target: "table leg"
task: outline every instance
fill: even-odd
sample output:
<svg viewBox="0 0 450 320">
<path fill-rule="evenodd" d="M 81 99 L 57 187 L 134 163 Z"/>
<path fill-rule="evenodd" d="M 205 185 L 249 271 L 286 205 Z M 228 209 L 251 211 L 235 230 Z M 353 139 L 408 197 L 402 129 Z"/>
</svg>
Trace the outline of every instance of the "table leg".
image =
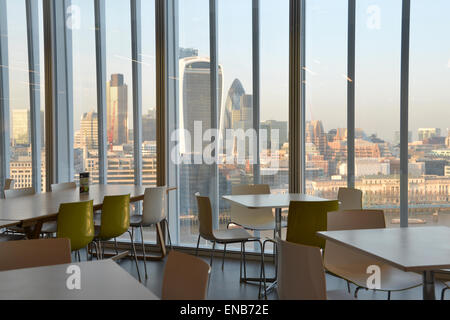
<svg viewBox="0 0 450 320">
<path fill-rule="evenodd" d="M 276 229 L 275 230 L 276 236 L 280 238 L 281 240 L 282 227 L 281 229 L 282 222 L 281 224 L 282 218 L 282 209 L 280 208 L 276 208 L 275 213 L 275 218 L 276 226 L 275 224 Z"/>
<path fill-rule="evenodd" d="M 434 271 L 424 271 L 423 274 L 423 300 L 436 300 L 435 293 L 435 278 Z"/>
</svg>

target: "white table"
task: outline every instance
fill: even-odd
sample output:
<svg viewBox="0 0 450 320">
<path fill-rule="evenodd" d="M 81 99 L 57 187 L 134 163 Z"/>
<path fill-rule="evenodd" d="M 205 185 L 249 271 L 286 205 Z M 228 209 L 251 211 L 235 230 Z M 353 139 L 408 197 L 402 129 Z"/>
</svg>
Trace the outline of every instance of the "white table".
<svg viewBox="0 0 450 320">
<path fill-rule="evenodd" d="M 0 272 L 0 300 L 159 300 L 158 297 L 141 284 L 112 260 L 103 260 L 69 264 L 16 270 Z M 67 286 L 67 281 L 70 275 L 66 273 L 68 267 L 73 265 L 80 267 L 81 290 L 69 290 Z"/>
<path fill-rule="evenodd" d="M 270 208 L 275 209 L 276 234 L 281 238 L 281 229 L 282 209 L 289 207 L 291 201 L 308 202 L 327 202 L 331 200 L 321 198 L 304 194 L 261 194 L 259 195 L 233 195 L 223 196 L 223 198 L 238 205 L 251 209 Z"/>
<path fill-rule="evenodd" d="M 318 232 L 318 235 L 328 240 L 363 253 L 390 264 L 397 268 L 406 272 L 421 272 L 423 275 L 423 296 L 425 300 L 435 299 L 435 286 L 434 272 L 443 269 L 450 269 L 450 228 L 446 227 L 423 227 L 418 228 L 383 229 L 322 232 Z"/>
</svg>

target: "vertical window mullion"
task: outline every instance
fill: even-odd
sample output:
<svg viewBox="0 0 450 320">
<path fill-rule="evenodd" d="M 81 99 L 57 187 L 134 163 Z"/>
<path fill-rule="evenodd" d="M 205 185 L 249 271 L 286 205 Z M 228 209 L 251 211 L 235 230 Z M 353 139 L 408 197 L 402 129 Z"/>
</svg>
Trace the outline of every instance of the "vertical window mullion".
<svg viewBox="0 0 450 320">
<path fill-rule="evenodd" d="M 211 96 L 211 129 L 219 129 L 219 109 L 221 105 L 221 101 L 219 101 L 219 96 L 218 92 L 219 88 L 219 77 L 218 54 L 218 0 L 210 0 L 209 3 L 210 17 L 209 21 L 210 33 L 210 64 L 211 88 L 210 92 Z M 214 209 L 213 212 L 213 225 L 215 230 L 219 228 L 219 192 L 219 175 L 217 162 L 216 160 L 212 166 L 213 172 L 213 179 L 214 183 L 212 193 L 213 201 L 212 201 Z M 218 158 L 217 149 L 216 152 L 216 159 Z"/>
<path fill-rule="evenodd" d="M 97 86 L 97 96 L 98 130 L 99 166 L 98 164 L 99 172 L 99 184 L 107 184 L 107 168 L 108 164 L 107 159 L 107 125 L 106 86 L 106 33 L 105 0 L 95 0 L 94 4 L 95 10 L 95 22 L 96 52 L 96 64 Z"/>
<path fill-rule="evenodd" d="M 347 84 L 347 151 L 348 149 L 347 158 L 347 165 L 348 169 L 347 174 L 348 181 L 347 183 L 349 188 L 355 188 L 355 64 L 356 48 L 355 44 L 356 38 L 356 0 L 348 0 L 348 69 L 347 74 L 348 79 Z"/>
<path fill-rule="evenodd" d="M 10 173 L 9 162 L 10 147 L 9 104 L 9 70 L 5 67 L 0 67 L 0 126 L 0 197 L 3 197 L 4 180 L 9 177 Z M 4 66 L 8 66 L 8 43 L 7 19 L 6 0 L 0 0 L 0 65 Z"/>
<path fill-rule="evenodd" d="M 142 50 L 142 40 L 141 17 L 141 0 L 130 0 L 131 16 L 131 31 L 132 53 L 132 71 L 133 93 L 133 113 L 134 161 L 134 167 L 135 185 L 142 185 L 142 121 L 141 123 L 142 115 L 142 66 L 141 62 L 142 58 L 141 54 Z"/>
<path fill-rule="evenodd" d="M 253 172 L 253 177 L 254 184 L 261 184 L 260 169 L 260 141 L 259 137 L 260 133 L 260 116 L 261 112 L 260 107 L 260 0 L 253 0 L 252 11 L 252 45 L 253 49 L 252 56 L 253 59 L 252 64 L 253 96 L 253 127 L 256 132 L 256 138 L 257 152 L 254 159 Z"/>
<path fill-rule="evenodd" d="M 408 167 L 408 150 L 409 112 L 409 70 L 410 48 L 410 12 L 411 4 L 410 0 L 403 0 L 402 7 L 402 32 L 401 55 L 401 97 L 400 136 L 400 221 L 401 227 L 408 227 L 408 190 L 409 186 Z"/>
<path fill-rule="evenodd" d="M 38 2 L 34 0 L 26 0 L 27 33 L 28 47 L 29 79 L 30 105 L 30 118 L 32 158 L 32 185 L 38 194 L 41 190 L 41 133 L 40 90 L 36 90 L 40 87 L 40 77 L 39 48 L 39 19 Z"/>
</svg>

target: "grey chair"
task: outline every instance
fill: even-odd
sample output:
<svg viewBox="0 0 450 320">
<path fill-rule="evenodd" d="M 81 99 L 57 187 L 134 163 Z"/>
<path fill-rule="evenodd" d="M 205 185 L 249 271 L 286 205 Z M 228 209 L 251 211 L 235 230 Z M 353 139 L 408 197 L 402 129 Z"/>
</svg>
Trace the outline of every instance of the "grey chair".
<svg viewBox="0 0 450 320">
<path fill-rule="evenodd" d="M 209 197 L 201 196 L 197 194 L 196 195 L 198 206 L 199 233 L 196 250 L 196 254 L 197 256 L 201 237 L 206 240 L 212 242 L 212 248 L 210 262 L 211 267 L 212 265 L 216 243 L 224 245 L 224 250 L 222 260 L 222 271 L 224 266 L 224 261 L 226 253 L 226 247 L 228 244 L 241 243 L 241 257 L 240 280 L 241 282 L 247 280 L 246 271 L 246 259 L 245 244 L 248 242 L 258 242 L 261 249 L 261 267 L 262 265 L 262 244 L 259 238 L 252 237 L 246 230 L 240 228 L 224 230 L 214 230 L 213 227 L 211 203 Z"/>
</svg>

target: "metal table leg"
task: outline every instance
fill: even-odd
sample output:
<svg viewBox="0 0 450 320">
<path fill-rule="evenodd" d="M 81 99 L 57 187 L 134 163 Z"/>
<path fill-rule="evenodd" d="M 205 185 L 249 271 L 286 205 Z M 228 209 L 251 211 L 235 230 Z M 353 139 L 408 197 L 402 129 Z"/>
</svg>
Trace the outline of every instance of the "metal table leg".
<svg viewBox="0 0 450 320">
<path fill-rule="evenodd" d="M 423 274 L 423 300 L 434 300 L 436 299 L 435 294 L 435 278 L 434 271 L 424 271 Z"/>
</svg>

